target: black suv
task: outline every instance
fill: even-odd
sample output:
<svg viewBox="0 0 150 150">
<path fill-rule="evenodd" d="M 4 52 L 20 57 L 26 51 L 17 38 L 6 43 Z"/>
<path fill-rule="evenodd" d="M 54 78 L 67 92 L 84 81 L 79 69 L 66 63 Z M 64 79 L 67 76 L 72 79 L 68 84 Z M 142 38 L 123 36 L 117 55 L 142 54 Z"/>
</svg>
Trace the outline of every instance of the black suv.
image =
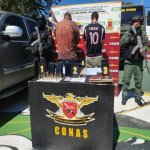
<svg viewBox="0 0 150 150">
<path fill-rule="evenodd" d="M 37 26 L 37 23 L 33 20 L 29 18 L 22 15 L 9 12 L 0 11 L 0 98 L 3 98 L 17 91 L 22 88 L 26 85 L 25 82 L 34 76 L 34 65 L 33 61 L 34 59 L 32 54 L 31 51 L 26 49 L 28 45 L 28 39 L 31 34 L 31 33 L 35 31 L 35 26 Z"/>
</svg>

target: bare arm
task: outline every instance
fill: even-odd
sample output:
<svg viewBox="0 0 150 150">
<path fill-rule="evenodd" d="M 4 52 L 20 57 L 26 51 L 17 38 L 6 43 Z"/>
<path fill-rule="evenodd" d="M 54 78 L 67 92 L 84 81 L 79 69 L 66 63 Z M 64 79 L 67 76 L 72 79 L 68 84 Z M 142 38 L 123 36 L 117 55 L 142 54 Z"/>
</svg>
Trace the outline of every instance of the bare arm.
<svg viewBox="0 0 150 150">
<path fill-rule="evenodd" d="M 74 29 L 76 34 L 77 42 L 77 46 L 80 41 L 80 33 L 77 25 L 74 21 Z"/>
<path fill-rule="evenodd" d="M 87 41 L 84 41 L 86 48 L 87 46 Z"/>
<path fill-rule="evenodd" d="M 102 49 L 104 46 L 105 38 L 104 40 L 103 38 L 102 43 Z"/>
<path fill-rule="evenodd" d="M 102 49 L 104 47 L 105 37 L 106 37 L 105 30 L 103 27 L 103 31 L 102 40 Z"/>
<path fill-rule="evenodd" d="M 80 41 L 80 34 L 78 28 L 78 26 L 76 31 L 77 35 L 77 45 Z"/>
<path fill-rule="evenodd" d="M 84 30 L 84 37 L 83 35 L 85 45 L 87 48 L 87 40 L 86 31 L 86 27 Z"/>
</svg>

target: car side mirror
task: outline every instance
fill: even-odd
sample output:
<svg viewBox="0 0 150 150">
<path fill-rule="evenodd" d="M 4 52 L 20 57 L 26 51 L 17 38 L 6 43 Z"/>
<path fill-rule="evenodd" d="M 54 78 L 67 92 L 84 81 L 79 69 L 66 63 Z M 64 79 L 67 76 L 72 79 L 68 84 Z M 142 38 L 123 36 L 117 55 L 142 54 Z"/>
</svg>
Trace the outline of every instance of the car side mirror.
<svg viewBox="0 0 150 150">
<path fill-rule="evenodd" d="M 23 31 L 20 27 L 16 26 L 6 26 L 5 31 L 1 31 L 1 35 L 5 36 L 3 37 L 8 37 L 12 38 L 21 37 L 23 33 Z"/>
</svg>

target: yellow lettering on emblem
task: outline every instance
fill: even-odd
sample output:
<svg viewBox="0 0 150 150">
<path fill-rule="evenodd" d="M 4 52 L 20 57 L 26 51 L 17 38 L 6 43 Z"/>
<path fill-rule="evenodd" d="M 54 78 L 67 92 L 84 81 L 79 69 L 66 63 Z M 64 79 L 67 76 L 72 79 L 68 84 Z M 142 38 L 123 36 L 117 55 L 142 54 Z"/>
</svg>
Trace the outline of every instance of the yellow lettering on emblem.
<svg viewBox="0 0 150 150">
<path fill-rule="evenodd" d="M 85 128 L 83 131 L 83 138 L 88 138 L 88 132 Z"/>
<path fill-rule="evenodd" d="M 58 135 L 59 135 L 59 127 L 57 125 L 55 128 L 55 134 Z"/>
<path fill-rule="evenodd" d="M 72 136 L 73 138 L 73 128 L 69 128 L 69 136 Z"/>
<path fill-rule="evenodd" d="M 81 137 L 80 129 L 76 129 L 76 137 L 80 137 L 79 138 Z"/>
<path fill-rule="evenodd" d="M 62 135 L 65 136 L 66 136 L 66 128 L 64 127 L 62 127 Z"/>
</svg>

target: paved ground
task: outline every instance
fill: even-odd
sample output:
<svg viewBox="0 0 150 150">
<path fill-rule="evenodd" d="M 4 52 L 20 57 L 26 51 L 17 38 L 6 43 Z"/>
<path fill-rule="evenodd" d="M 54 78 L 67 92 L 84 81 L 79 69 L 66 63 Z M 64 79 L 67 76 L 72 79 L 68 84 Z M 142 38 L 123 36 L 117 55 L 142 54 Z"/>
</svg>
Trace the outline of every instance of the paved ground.
<svg viewBox="0 0 150 150">
<path fill-rule="evenodd" d="M 139 107 L 134 101 L 134 80 L 133 76 L 132 78 L 129 89 L 128 100 L 126 105 L 125 106 L 121 105 L 122 96 L 121 86 L 122 88 L 122 81 L 123 71 L 120 71 L 119 76 L 119 85 L 120 89 L 119 96 L 115 98 L 115 103 L 114 108 L 116 120 L 116 122 L 114 122 L 114 136 L 115 140 L 113 140 L 118 142 L 116 147 L 113 149 L 120 150 L 150 150 L 150 89 L 149 85 L 150 81 L 150 76 L 147 72 L 147 70 L 145 65 L 144 63 L 143 82 L 143 93 L 142 100 L 143 98 L 144 107 Z M 148 65 L 150 69 L 150 61 Z"/>
<path fill-rule="evenodd" d="M 147 52 L 147 59 L 150 60 L 150 50 L 148 51 Z"/>
<path fill-rule="evenodd" d="M 134 101 L 134 82 L 132 78 L 128 99 L 126 106 L 121 105 L 121 82 L 123 71 L 120 71 L 120 79 L 119 77 L 120 89 L 119 96 L 115 97 L 114 112 L 114 135 L 113 139 L 114 146 L 114 150 L 150 150 L 150 93 L 150 89 L 149 85 L 150 81 L 150 75 L 147 74 L 146 68 L 144 68 L 143 89 L 144 92 L 142 97 L 143 99 L 144 107 L 139 107 Z M 30 116 L 28 94 L 28 89 L 25 89 L 14 95 L 8 98 L 4 99 L 0 101 L 0 150 L 31 150 L 32 148 L 31 134 L 30 121 Z M 150 62 L 149 65 L 150 67 Z"/>
</svg>

